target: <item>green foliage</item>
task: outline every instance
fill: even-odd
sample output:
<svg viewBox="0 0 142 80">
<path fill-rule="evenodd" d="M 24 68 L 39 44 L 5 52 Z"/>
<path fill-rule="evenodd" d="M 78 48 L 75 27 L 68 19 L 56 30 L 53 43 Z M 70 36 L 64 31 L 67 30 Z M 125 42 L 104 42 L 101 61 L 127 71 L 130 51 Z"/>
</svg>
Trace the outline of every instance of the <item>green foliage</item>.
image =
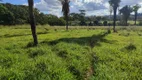
<svg viewBox="0 0 142 80">
<path fill-rule="evenodd" d="M 5 3 L 7 4 L 3 4 L 13 15 L 14 18 L 13 23 L 14 24 L 24 24 L 28 23 L 29 16 L 27 15 L 29 15 L 28 12 L 28 7 L 27 6 L 19 5 L 13 5 L 9 3 Z M 22 16 L 21 17 L 21 15 L 22 15 Z"/>
<path fill-rule="evenodd" d="M 137 4 L 133 6 L 133 11 L 136 12 L 142 7 L 138 4 Z"/>
<path fill-rule="evenodd" d="M 0 4 L 0 24 L 6 24 L 4 25 L 9 24 L 13 24 L 13 22 L 14 18 L 13 13 L 10 12 L 7 8 Z"/>
<path fill-rule="evenodd" d="M 122 0 L 109 0 L 109 4 L 113 7 L 113 9 L 117 7 L 119 7 L 119 5 L 121 1 Z"/>
<path fill-rule="evenodd" d="M 44 16 L 46 20 L 44 21 L 47 21 L 48 24 L 52 26 L 64 26 L 65 24 L 65 20 L 62 18 L 58 18 L 58 17 L 54 15 L 49 14 Z M 44 20 L 44 19 L 43 18 L 43 20 Z"/>
<path fill-rule="evenodd" d="M 1 2 L 0 7 L 0 24 L 5 25 L 11 25 L 16 24 L 14 25 L 24 24 L 28 24 L 29 22 L 29 10 L 27 6 L 21 5 L 14 5 L 9 3 L 3 4 Z M 63 26 L 65 25 L 65 20 L 61 18 L 59 18 L 56 16 L 52 15 L 48 15 L 41 13 L 40 12 L 38 9 L 34 8 L 34 13 L 36 21 L 36 24 L 46 25 L 47 24 L 56 26 L 54 25 Z"/>
<path fill-rule="evenodd" d="M 124 15 L 123 16 L 123 20 L 125 24 L 125 26 L 129 25 L 127 23 L 131 13 L 132 13 L 133 9 L 129 6 L 127 5 L 125 6 L 121 9 L 120 10 L 120 14 Z"/>
</svg>

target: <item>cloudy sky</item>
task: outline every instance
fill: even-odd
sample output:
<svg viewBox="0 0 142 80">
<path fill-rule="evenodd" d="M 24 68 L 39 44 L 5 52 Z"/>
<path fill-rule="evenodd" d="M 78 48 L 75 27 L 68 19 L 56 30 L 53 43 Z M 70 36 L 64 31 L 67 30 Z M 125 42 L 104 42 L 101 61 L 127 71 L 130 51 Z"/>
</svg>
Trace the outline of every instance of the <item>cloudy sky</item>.
<svg viewBox="0 0 142 80">
<path fill-rule="evenodd" d="M 71 13 L 74 12 L 78 13 L 80 9 L 82 9 L 86 10 L 86 14 L 89 15 L 108 15 L 109 13 L 109 7 L 108 0 L 69 0 L 71 1 L 70 4 L 70 11 Z M 59 16 L 61 16 L 62 15 L 61 10 L 62 6 L 61 8 L 61 2 L 60 4 L 59 0 L 34 0 L 35 4 L 35 7 L 39 9 L 42 12 L 49 14 L 53 14 Z M 142 7 L 142 0 L 121 0 L 120 8 L 126 5 L 131 5 L 140 4 Z M 3 0 L 4 3 L 7 2 L 14 4 L 20 4 L 27 5 L 27 0 Z M 141 13 L 142 13 L 142 8 L 138 11 Z"/>
</svg>

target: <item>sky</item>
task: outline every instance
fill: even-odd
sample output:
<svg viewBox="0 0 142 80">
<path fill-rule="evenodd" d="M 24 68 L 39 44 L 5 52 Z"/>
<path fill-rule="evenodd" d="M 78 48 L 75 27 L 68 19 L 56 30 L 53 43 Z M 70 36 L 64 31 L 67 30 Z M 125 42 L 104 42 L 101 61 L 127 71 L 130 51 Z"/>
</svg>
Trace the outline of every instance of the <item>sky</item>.
<svg viewBox="0 0 142 80">
<path fill-rule="evenodd" d="M 81 9 L 86 10 L 86 15 L 90 16 L 91 15 L 103 16 L 104 15 L 109 15 L 109 9 L 110 7 L 108 3 L 108 0 L 70 0 L 70 13 L 76 12 L 74 13 L 79 13 L 80 8 Z M 35 5 L 34 6 L 34 7 L 39 9 L 42 12 L 49 14 L 53 14 L 58 16 L 62 16 L 62 11 L 61 13 L 62 6 L 60 1 L 58 0 L 34 0 Z M 118 8 L 121 8 L 126 5 L 133 5 L 138 4 L 142 6 L 142 0 L 121 0 L 120 7 Z M 3 3 L 8 3 L 20 5 L 27 5 L 27 0 L 3 0 Z M 138 12 L 141 13 L 142 13 L 142 8 L 140 8 Z"/>
</svg>

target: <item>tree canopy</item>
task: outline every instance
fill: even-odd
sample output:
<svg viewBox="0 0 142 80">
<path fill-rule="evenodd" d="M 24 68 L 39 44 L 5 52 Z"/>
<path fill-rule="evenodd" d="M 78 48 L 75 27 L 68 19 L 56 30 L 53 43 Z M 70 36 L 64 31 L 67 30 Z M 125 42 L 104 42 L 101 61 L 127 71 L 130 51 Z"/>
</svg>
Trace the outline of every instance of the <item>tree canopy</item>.
<svg viewBox="0 0 142 80">
<path fill-rule="evenodd" d="M 129 6 L 128 5 L 124 6 L 120 11 L 120 14 L 124 15 L 123 16 L 124 22 L 125 20 L 125 25 L 127 25 L 128 18 L 130 17 L 131 12 L 133 12 L 133 9 Z"/>
<path fill-rule="evenodd" d="M 3 25 L 15 25 L 20 24 L 18 25 L 23 24 L 28 24 L 29 22 L 29 17 L 28 6 L 22 5 L 14 5 L 9 3 L 5 3 L 5 4 L 0 3 L 0 24 Z M 49 13 L 48 15 L 40 12 L 38 9 L 34 8 L 34 13 L 36 21 L 36 24 L 40 24 L 42 25 L 46 24 L 53 25 L 58 25 L 62 26 L 65 25 L 65 20 L 63 19 L 61 19 L 54 15 L 50 15 L 51 16 L 53 17 L 54 16 L 54 18 L 50 18 L 49 15 Z"/>
<path fill-rule="evenodd" d="M 120 0 L 109 0 L 109 4 L 114 8 L 115 7 L 119 7 L 120 2 L 122 1 Z"/>
</svg>

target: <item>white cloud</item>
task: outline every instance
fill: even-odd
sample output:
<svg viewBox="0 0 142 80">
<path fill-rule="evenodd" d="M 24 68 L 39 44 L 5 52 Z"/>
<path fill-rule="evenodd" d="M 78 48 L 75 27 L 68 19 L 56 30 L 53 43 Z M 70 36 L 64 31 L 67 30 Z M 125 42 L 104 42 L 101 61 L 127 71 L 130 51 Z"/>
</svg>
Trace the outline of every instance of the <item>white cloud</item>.
<svg viewBox="0 0 142 80">
<path fill-rule="evenodd" d="M 109 7 L 108 0 L 71 0 L 70 5 L 70 10 L 71 14 L 73 12 L 79 12 L 80 9 L 82 9 L 86 10 L 86 14 L 89 15 L 108 15 L 109 13 Z M 62 6 L 60 1 L 58 0 L 41 0 L 40 2 L 36 3 L 35 2 L 35 7 L 39 9 L 39 10 L 43 12 L 47 12 L 49 14 L 53 14 L 59 16 L 61 16 L 62 15 L 61 10 Z M 121 7 L 125 6 L 126 5 L 130 5 L 139 4 L 139 2 L 142 6 L 142 0 L 122 0 L 120 6 Z M 138 11 L 141 12 L 142 12 L 142 8 Z"/>
<path fill-rule="evenodd" d="M 56 15 L 61 16 L 61 7 L 62 9 L 61 3 L 57 0 L 41 0 L 40 2 L 36 3 L 35 2 L 35 7 L 39 9 L 41 12 L 45 12 L 49 14 L 53 14 Z"/>
</svg>

